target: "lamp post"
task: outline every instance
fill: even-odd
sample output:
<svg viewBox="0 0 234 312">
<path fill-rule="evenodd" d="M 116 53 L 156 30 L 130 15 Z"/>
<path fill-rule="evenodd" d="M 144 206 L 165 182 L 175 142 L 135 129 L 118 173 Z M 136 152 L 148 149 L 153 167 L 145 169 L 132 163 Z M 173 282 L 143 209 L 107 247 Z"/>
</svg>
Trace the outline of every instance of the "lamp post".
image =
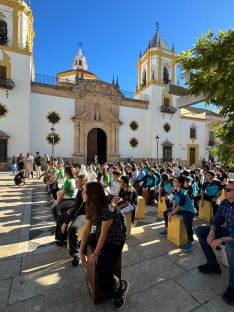
<svg viewBox="0 0 234 312">
<path fill-rule="evenodd" d="M 54 142 L 55 144 L 54 139 L 54 134 L 55 128 L 53 125 L 51 128 L 52 136 L 51 134 L 52 142 L 52 161 L 54 161 Z"/>
<path fill-rule="evenodd" d="M 158 161 L 158 145 L 159 141 L 159 137 L 158 133 L 156 137 L 157 149 L 157 163 Z"/>
</svg>

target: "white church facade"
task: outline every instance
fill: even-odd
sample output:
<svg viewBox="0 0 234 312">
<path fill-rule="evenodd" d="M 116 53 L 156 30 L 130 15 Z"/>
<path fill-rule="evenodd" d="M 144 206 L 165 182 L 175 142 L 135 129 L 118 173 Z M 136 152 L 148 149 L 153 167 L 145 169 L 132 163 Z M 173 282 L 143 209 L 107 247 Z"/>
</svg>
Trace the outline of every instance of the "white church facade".
<svg viewBox="0 0 234 312">
<path fill-rule="evenodd" d="M 51 146 L 54 141 L 54 155 L 86 163 L 94 161 L 94 156 L 98 155 L 100 161 L 116 161 L 130 157 L 137 159 L 147 158 L 153 160 L 170 161 L 175 158 L 185 164 L 199 163 L 202 158 L 208 159 L 210 150 L 215 142 L 213 134 L 213 123 L 221 120 L 219 115 L 211 111 L 192 107 L 177 110 L 176 103 L 177 97 L 167 93 L 167 85 L 171 82 L 176 85 L 176 56 L 173 48 L 169 47 L 158 31 L 150 42 L 144 54 L 140 55 L 137 66 L 138 72 L 138 81 L 136 91 L 132 94 L 120 90 L 118 80 L 111 83 L 104 82 L 95 74 L 89 71 L 87 60 L 80 49 L 73 61 L 71 69 L 59 72 L 56 78 L 37 75 L 35 71 L 33 56 L 33 41 L 34 37 L 32 9 L 27 2 L 19 0 L 0 0 L 0 168 L 6 167 L 10 162 L 12 156 L 29 152 L 33 154 L 38 150 L 42 154 L 51 153 Z"/>
</svg>

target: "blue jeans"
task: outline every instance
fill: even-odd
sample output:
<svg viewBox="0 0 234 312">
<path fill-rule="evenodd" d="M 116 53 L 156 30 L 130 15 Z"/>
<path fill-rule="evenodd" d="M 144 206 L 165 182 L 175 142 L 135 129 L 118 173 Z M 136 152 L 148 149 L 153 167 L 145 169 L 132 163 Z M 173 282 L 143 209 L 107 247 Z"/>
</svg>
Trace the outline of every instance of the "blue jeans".
<svg viewBox="0 0 234 312">
<path fill-rule="evenodd" d="M 195 231 L 204 254 L 207 260 L 207 264 L 214 265 L 218 264 L 216 256 L 213 250 L 209 244 L 207 242 L 207 237 L 209 233 L 210 229 L 210 226 L 199 226 L 195 228 Z M 230 273 L 229 282 L 230 286 L 234 287 L 234 240 L 230 240 L 225 243 L 225 249 L 229 266 L 229 275 Z M 226 236 L 230 236 L 230 232 L 225 228 L 220 228 L 216 230 L 216 239 L 221 238 Z"/>
</svg>

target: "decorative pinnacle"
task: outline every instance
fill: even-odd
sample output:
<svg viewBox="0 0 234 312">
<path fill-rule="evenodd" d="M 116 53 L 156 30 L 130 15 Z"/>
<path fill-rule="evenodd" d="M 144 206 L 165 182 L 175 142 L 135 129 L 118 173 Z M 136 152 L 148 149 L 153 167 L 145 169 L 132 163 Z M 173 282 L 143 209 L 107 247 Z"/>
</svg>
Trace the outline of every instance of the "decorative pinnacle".
<svg viewBox="0 0 234 312">
<path fill-rule="evenodd" d="M 160 26 L 159 22 L 156 22 L 155 26 L 156 28 L 156 32 L 158 32 L 160 28 Z"/>
<path fill-rule="evenodd" d="M 118 77 L 117 75 L 116 82 L 116 87 L 119 88 L 119 82 Z"/>
<path fill-rule="evenodd" d="M 174 53 L 175 50 L 175 46 L 173 42 L 172 50 Z"/>
<path fill-rule="evenodd" d="M 115 85 L 115 76 L 113 74 L 112 85 Z"/>
</svg>

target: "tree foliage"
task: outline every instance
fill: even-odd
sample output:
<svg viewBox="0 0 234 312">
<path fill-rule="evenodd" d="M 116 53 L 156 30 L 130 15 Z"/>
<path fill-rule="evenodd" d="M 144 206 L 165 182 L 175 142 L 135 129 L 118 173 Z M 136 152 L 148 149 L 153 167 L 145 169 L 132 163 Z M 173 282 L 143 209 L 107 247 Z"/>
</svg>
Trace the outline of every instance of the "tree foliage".
<svg viewBox="0 0 234 312">
<path fill-rule="evenodd" d="M 221 116 L 225 118 L 223 123 L 216 126 L 216 135 L 222 138 L 222 142 L 218 143 L 217 153 L 222 159 L 223 152 L 227 154 L 234 154 L 234 70 L 234 30 L 232 29 L 226 32 L 220 31 L 216 37 L 211 30 L 210 30 L 199 38 L 197 44 L 191 49 L 187 51 L 183 51 L 178 57 L 178 62 L 180 67 L 185 73 L 189 72 L 193 74 L 191 79 L 187 86 L 190 95 L 197 95 L 204 93 L 207 97 L 206 104 L 214 104 L 218 109 Z"/>
</svg>

